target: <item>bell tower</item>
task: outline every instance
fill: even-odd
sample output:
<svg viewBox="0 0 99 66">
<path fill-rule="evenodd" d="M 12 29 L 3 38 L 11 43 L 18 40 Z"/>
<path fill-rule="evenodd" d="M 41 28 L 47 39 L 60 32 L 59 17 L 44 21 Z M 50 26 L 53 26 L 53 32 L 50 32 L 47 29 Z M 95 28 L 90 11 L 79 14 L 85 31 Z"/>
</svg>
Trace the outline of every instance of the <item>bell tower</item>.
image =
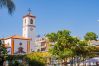
<svg viewBox="0 0 99 66">
<path fill-rule="evenodd" d="M 29 8 L 27 15 L 23 16 L 23 34 L 22 32 L 23 37 L 30 38 L 31 38 L 30 45 L 31 52 L 32 51 L 34 51 L 35 47 L 34 48 L 35 42 L 34 44 L 35 38 L 35 27 L 36 29 L 35 23 L 35 19 L 36 17 L 32 15 L 31 10 Z"/>
</svg>

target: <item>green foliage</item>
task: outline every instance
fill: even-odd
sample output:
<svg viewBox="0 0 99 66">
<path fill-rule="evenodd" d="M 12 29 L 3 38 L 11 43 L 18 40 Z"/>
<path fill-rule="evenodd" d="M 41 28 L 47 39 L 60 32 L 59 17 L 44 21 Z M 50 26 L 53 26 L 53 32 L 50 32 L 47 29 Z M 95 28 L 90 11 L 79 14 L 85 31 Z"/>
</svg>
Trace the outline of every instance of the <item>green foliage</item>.
<svg viewBox="0 0 99 66">
<path fill-rule="evenodd" d="M 79 40 L 77 37 L 73 37 L 70 35 L 70 31 L 69 30 L 58 31 L 57 33 L 51 33 L 51 34 L 46 35 L 47 38 L 49 39 L 49 41 L 51 41 L 52 42 L 52 40 L 55 40 L 53 41 L 54 42 L 54 47 L 49 50 L 52 53 L 52 55 L 55 55 L 56 57 L 58 57 L 58 58 L 66 58 L 66 57 L 71 57 L 74 54 L 71 48 L 73 48 L 73 46 L 75 46 Z M 52 36 L 54 36 L 52 37 Z M 54 35 L 53 35 L 54 34 Z M 55 38 L 54 38 L 55 37 Z M 57 38 L 56 38 L 57 37 Z"/>
<path fill-rule="evenodd" d="M 27 66 L 27 61 L 25 60 L 23 60 L 25 56 L 26 55 L 8 55 L 7 60 L 9 61 L 8 65 L 11 66 Z M 19 60 L 22 60 L 22 62 L 19 62 Z M 24 62 L 23 63 L 23 61 L 24 61 Z"/>
<path fill-rule="evenodd" d="M 66 60 L 64 59 L 69 58 L 70 61 L 70 58 L 73 59 L 70 57 L 79 58 L 79 57 L 82 58 L 80 57 L 85 58 L 94 56 L 93 53 L 93 51 L 96 49 L 92 46 L 89 46 L 87 43 L 89 42 L 81 40 L 76 37 L 74 37 L 70 35 L 70 31 L 66 30 L 62 30 L 64 31 L 59 31 L 56 33 L 51 33 L 45 36 L 49 39 L 51 45 L 51 43 L 55 43 L 53 45 L 49 50 L 50 53 L 54 56 L 63 60 L 63 59 Z M 93 33 L 90 35 L 95 36 L 94 39 L 95 39 L 98 37 L 95 35 L 93 35 Z M 93 39 L 93 38 L 94 37 L 90 38 L 88 34 L 88 41 L 89 39 Z"/>
<path fill-rule="evenodd" d="M 19 62 L 18 60 L 14 60 L 9 62 L 9 66 L 27 66 L 25 62 L 24 64 Z"/>
<path fill-rule="evenodd" d="M 8 9 L 9 14 L 12 14 L 15 9 L 15 6 L 12 0 L 0 0 L 0 7 L 2 8 L 3 7 L 7 7 Z"/>
<path fill-rule="evenodd" d="M 13 66 L 19 66 L 20 63 L 16 60 L 15 59 Z"/>
<path fill-rule="evenodd" d="M 29 66 L 45 66 L 46 60 L 46 56 L 47 58 L 49 54 L 48 53 L 38 52 L 32 52 L 34 53 L 27 54 L 25 58 L 28 60 L 29 64 Z"/>
<path fill-rule="evenodd" d="M 83 56 L 87 54 L 88 54 L 88 46 L 86 42 L 84 41 L 80 41 L 77 43 L 77 47 L 76 45 L 74 51 L 76 56 Z"/>
<path fill-rule="evenodd" d="M 7 51 L 4 45 L 0 39 L 0 65 L 3 66 L 3 62 L 4 62 L 7 56 Z"/>
<path fill-rule="evenodd" d="M 57 35 L 54 33 L 49 34 L 45 35 L 48 36 L 49 41 L 54 42 L 57 40 Z"/>
<path fill-rule="evenodd" d="M 8 55 L 6 59 L 9 61 L 10 60 L 17 60 L 22 59 L 26 56 L 24 55 Z"/>
<path fill-rule="evenodd" d="M 67 36 L 71 35 L 70 34 L 70 32 L 71 31 L 67 30 L 60 31 L 62 30 L 58 31 L 57 33 L 51 33 L 46 35 L 46 36 L 49 40 L 51 42 L 55 42 L 59 40 L 60 40 L 61 37 L 61 40 Z M 62 37 L 63 36 L 65 37 Z"/>
<path fill-rule="evenodd" d="M 7 51 L 5 46 L 4 45 L 0 39 L 0 56 L 6 56 L 7 55 Z"/>
<path fill-rule="evenodd" d="M 98 36 L 93 32 L 87 32 L 85 36 L 84 35 L 84 39 L 88 41 L 91 40 L 97 40 Z"/>
<path fill-rule="evenodd" d="M 30 66 L 45 66 L 45 65 L 47 61 L 47 57 L 50 57 L 50 54 L 47 52 L 34 52 L 29 54 L 23 55 L 9 55 L 7 58 L 7 59 L 9 62 L 9 66 L 16 66 L 14 65 L 23 66 L 27 66 L 28 63 L 29 65 Z M 22 60 L 22 63 L 18 61 L 18 60 Z"/>
</svg>

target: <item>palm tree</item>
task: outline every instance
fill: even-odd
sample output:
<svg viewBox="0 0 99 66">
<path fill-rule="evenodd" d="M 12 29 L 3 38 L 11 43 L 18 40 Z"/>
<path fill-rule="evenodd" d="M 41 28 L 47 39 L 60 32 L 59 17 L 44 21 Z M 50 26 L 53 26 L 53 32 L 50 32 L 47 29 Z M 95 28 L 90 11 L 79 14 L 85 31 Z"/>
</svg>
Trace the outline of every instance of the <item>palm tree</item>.
<svg viewBox="0 0 99 66">
<path fill-rule="evenodd" d="M 1 7 L 6 7 L 8 9 L 8 13 L 11 14 L 14 12 L 15 8 L 15 6 L 12 0 L 0 0 L 0 7 L 3 8 Z"/>
</svg>

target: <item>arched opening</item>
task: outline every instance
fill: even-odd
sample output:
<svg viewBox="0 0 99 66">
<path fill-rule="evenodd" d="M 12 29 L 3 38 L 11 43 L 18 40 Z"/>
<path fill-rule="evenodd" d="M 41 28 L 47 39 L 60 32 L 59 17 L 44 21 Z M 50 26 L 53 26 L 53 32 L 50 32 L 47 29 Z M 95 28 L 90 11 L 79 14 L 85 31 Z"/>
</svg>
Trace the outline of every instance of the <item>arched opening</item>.
<svg viewBox="0 0 99 66">
<path fill-rule="evenodd" d="M 33 24 L 33 19 L 31 19 L 30 22 L 30 24 Z"/>
</svg>

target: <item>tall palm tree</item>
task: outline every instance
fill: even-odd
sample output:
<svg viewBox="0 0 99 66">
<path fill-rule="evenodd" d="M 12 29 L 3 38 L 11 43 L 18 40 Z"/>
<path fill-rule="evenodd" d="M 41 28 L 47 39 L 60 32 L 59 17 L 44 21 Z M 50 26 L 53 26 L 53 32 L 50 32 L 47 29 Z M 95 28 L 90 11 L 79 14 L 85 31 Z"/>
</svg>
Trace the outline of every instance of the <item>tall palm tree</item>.
<svg viewBox="0 0 99 66">
<path fill-rule="evenodd" d="M 11 14 L 14 12 L 15 8 L 14 2 L 11 0 L 0 0 L 0 7 L 3 8 L 1 7 L 6 7 L 8 9 L 8 13 Z"/>
</svg>

